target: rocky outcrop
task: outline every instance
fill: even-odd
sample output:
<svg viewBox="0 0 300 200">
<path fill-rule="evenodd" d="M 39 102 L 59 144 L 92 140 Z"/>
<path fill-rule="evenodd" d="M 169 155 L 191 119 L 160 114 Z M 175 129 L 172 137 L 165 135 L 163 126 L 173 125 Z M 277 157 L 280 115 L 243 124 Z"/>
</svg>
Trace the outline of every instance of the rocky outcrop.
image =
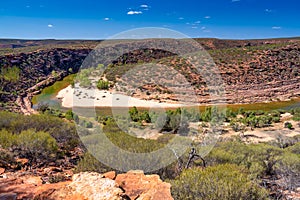
<svg viewBox="0 0 300 200">
<path fill-rule="evenodd" d="M 0 56 L 0 69 L 15 66 L 20 69 L 20 75 L 17 82 L 11 82 L 0 78 L 0 101 L 6 104 L 4 108 L 2 108 L 0 103 L 0 110 L 3 109 L 17 112 L 21 112 L 25 114 L 32 114 L 34 111 L 30 109 L 31 107 L 31 97 L 40 92 L 43 88 L 48 86 L 70 74 L 78 71 L 83 61 L 91 50 L 92 49 L 65 49 L 55 48 L 57 49 L 41 50 L 33 52 L 10 55 Z"/>
<path fill-rule="evenodd" d="M 163 182 L 158 175 L 146 175 L 141 171 L 129 171 L 129 172 L 125 174 L 121 174 L 117 175 L 115 182 L 119 184 L 118 185 L 125 190 L 126 195 L 127 195 L 131 198 L 129 199 L 144 200 L 161 200 L 159 199 L 168 200 L 173 200 L 172 196 L 170 195 L 170 191 L 171 185 L 168 183 Z"/>
<path fill-rule="evenodd" d="M 299 58 L 300 54 L 300 41 L 295 41 L 292 43 L 274 43 L 274 46 L 262 46 L 261 49 L 256 46 L 247 48 L 221 49 L 217 51 L 210 51 L 209 53 L 217 67 L 210 67 L 212 64 L 210 59 L 206 58 L 201 63 L 196 66 L 192 65 L 188 60 L 176 56 L 160 60 L 157 62 L 162 65 L 161 70 L 144 69 L 128 76 L 124 76 L 117 72 L 122 72 L 122 66 L 114 66 L 116 69 L 108 73 L 107 77 L 121 77 L 115 85 L 119 87 L 118 91 L 127 93 L 129 90 L 134 97 L 151 100 L 157 100 L 157 96 L 161 102 L 172 102 L 176 103 L 179 99 L 186 99 L 187 102 L 206 104 L 210 104 L 214 102 L 232 104 L 242 104 L 267 102 L 284 101 L 300 97 L 300 62 Z M 139 87 L 135 87 L 135 83 L 139 83 L 140 77 L 150 77 L 150 75 L 144 76 L 149 73 L 152 76 L 160 77 L 160 84 L 167 84 L 169 79 L 175 82 L 167 90 L 157 83 L 150 85 L 139 85 Z M 176 82 L 170 72 L 165 70 L 163 66 L 168 66 L 177 70 L 179 74 L 183 75 L 189 84 L 182 89 L 181 85 L 176 86 Z M 219 95 L 220 91 L 224 91 L 223 96 Z M 196 94 L 198 98 L 190 98 Z"/>
<path fill-rule="evenodd" d="M 18 176 L 14 177 L 11 175 L 5 175 L 0 176 L 0 199 L 44 199 L 63 200 L 67 199 L 74 200 L 147 200 L 158 200 L 162 199 L 167 200 L 172 200 L 170 189 L 170 184 L 162 181 L 158 175 L 144 175 L 144 173 L 139 171 L 132 171 L 125 174 L 120 174 L 115 177 L 113 171 L 102 175 L 94 172 L 85 172 L 73 175 L 72 181 L 63 182 L 51 184 L 42 184 L 42 177 L 30 176 Z M 116 180 L 104 177 L 112 176 Z"/>
<path fill-rule="evenodd" d="M 67 186 L 70 187 L 72 191 L 81 195 L 85 198 L 91 200 L 96 200 L 100 199 L 105 200 L 120 200 L 125 199 L 124 194 L 121 188 L 118 187 L 117 183 L 113 180 L 106 178 L 104 178 L 101 174 L 95 173 L 89 173 L 85 172 L 87 173 L 74 174 L 72 183 Z"/>
</svg>

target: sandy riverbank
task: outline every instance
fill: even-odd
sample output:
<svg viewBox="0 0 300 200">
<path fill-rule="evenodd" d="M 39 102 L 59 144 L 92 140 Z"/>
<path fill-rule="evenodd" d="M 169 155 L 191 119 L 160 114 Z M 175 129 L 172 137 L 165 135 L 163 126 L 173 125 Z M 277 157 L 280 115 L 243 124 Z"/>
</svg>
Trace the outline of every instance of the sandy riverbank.
<svg viewBox="0 0 300 200">
<path fill-rule="evenodd" d="M 77 85 L 75 89 L 68 85 L 68 87 L 60 91 L 56 97 L 62 101 L 62 106 L 67 108 L 76 107 L 134 107 L 132 106 L 141 107 L 156 107 L 171 108 L 180 107 L 184 104 L 178 104 L 168 103 L 150 100 L 143 100 L 136 98 L 108 91 L 103 90 L 93 89 L 82 88 Z"/>
</svg>

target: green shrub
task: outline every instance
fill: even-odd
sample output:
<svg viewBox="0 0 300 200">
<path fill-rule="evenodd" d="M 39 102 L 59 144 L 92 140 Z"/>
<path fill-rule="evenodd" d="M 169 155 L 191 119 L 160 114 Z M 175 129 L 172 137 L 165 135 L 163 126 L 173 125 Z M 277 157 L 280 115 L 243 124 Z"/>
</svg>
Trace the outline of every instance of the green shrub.
<svg viewBox="0 0 300 200">
<path fill-rule="evenodd" d="M 83 157 L 81 158 L 77 164 L 75 171 L 76 173 L 83 172 L 87 172 L 85 171 L 92 172 L 104 173 L 113 169 L 110 169 L 112 168 L 106 166 L 97 160 L 94 156 L 89 153 L 85 153 Z"/>
<path fill-rule="evenodd" d="M 129 109 L 129 113 L 130 117 L 133 122 L 138 122 L 142 123 L 143 122 L 150 123 L 151 121 L 151 119 L 148 111 L 139 111 L 134 105 L 134 107 Z"/>
<path fill-rule="evenodd" d="M 300 108 L 294 108 L 296 109 L 292 109 L 290 112 L 293 116 L 293 120 L 296 121 L 300 121 Z"/>
<path fill-rule="evenodd" d="M 69 120 L 73 120 L 73 114 L 72 110 L 68 110 L 65 114 L 65 118 Z"/>
<path fill-rule="evenodd" d="M 36 130 L 37 132 L 41 131 L 44 132 L 48 132 L 65 150 L 71 149 L 75 147 L 79 142 L 77 133 L 75 125 L 72 123 L 66 122 L 57 117 L 44 114 L 38 115 L 34 115 L 26 116 L 18 114 L 6 112 L 0 112 L 0 130 L 5 129 L 10 132 L 15 134 L 19 134 L 23 131 L 30 130 L 28 129 Z"/>
<path fill-rule="evenodd" d="M 245 130 L 245 126 L 244 125 L 234 121 L 231 121 L 230 124 L 231 128 L 236 132 L 243 131 Z"/>
<path fill-rule="evenodd" d="M 282 175 L 280 176 L 284 177 L 281 183 L 283 184 L 282 186 L 287 189 L 290 190 L 294 190 L 300 187 L 300 158 L 299 154 L 290 153 L 288 151 L 282 155 L 282 159 L 276 164 L 276 168 L 277 174 Z"/>
<path fill-rule="evenodd" d="M 17 134 L 16 145 L 20 150 L 20 154 L 23 154 L 26 158 L 37 159 L 37 158 L 50 160 L 52 158 L 50 157 L 55 158 L 58 151 L 58 146 L 55 139 L 51 137 L 52 136 L 48 133 L 44 132 L 36 132 L 32 130 L 22 131 L 18 136 Z"/>
<path fill-rule="evenodd" d="M 89 121 L 83 120 L 79 123 L 82 127 L 87 128 L 93 128 L 93 123 Z"/>
<path fill-rule="evenodd" d="M 300 114 L 295 114 L 297 115 L 294 115 L 292 119 L 295 121 L 300 121 Z"/>
<path fill-rule="evenodd" d="M 50 162 L 51 158 L 55 158 L 58 151 L 58 146 L 55 139 L 51 137 L 52 136 L 48 133 L 40 131 L 41 132 L 37 132 L 33 130 L 29 130 L 23 131 L 19 134 L 14 134 L 9 132 L 3 129 L 0 133 L 0 145 L 4 148 L 9 149 L 7 148 L 12 148 L 16 154 L 20 157 L 24 157 L 32 160 L 37 159 L 46 159 Z"/>
<path fill-rule="evenodd" d="M 0 147 L 3 148 L 7 149 L 8 148 L 13 146 L 16 142 L 16 135 L 15 135 L 10 132 L 6 130 L 1 130 L 0 133 Z"/>
<path fill-rule="evenodd" d="M 265 144 L 246 144 L 236 141 L 233 142 L 224 142 L 217 145 L 210 153 L 206 158 L 208 164 L 213 165 L 224 164 L 228 163 L 243 166 L 248 169 L 251 174 L 253 178 L 261 177 L 267 175 L 275 175 L 275 164 L 279 162 L 283 153 L 283 150 L 277 147 Z"/>
<path fill-rule="evenodd" d="M 20 76 L 20 72 L 21 70 L 16 66 L 12 66 L 14 67 L 2 67 L 1 70 L 0 78 L 2 78 L 7 81 L 12 82 L 17 82 L 19 80 Z"/>
<path fill-rule="evenodd" d="M 285 122 L 284 127 L 290 129 L 290 131 L 293 127 L 293 125 L 289 122 Z"/>
<path fill-rule="evenodd" d="M 186 170 L 182 172 L 182 173 L 177 179 L 170 181 L 171 185 L 172 196 L 177 200 L 189 200 L 208 199 L 212 200 L 229 199 L 239 199 L 241 200 L 245 199 L 249 200 L 268 199 L 267 192 L 256 184 L 251 181 L 247 174 L 244 173 L 242 169 L 234 165 L 225 164 L 207 168 L 203 170 L 198 168 Z"/>
<path fill-rule="evenodd" d="M 132 121 L 137 122 L 138 122 L 140 117 L 139 118 L 139 113 L 138 109 L 134 106 L 134 107 L 129 109 L 129 114 Z"/>
<path fill-rule="evenodd" d="M 108 90 L 109 88 L 109 82 L 108 81 L 100 80 L 102 79 L 98 80 L 97 84 L 97 88 L 100 90 Z"/>
<path fill-rule="evenodd" d="M 0 167 L 5 168 L 9 168 L 13 166 L 15 164 L 16 164 L 14 157 L 12 153 L 4 149 L 1 149 L 0 147 Z"/>
<path fill-rule="evenodd" d="M 65 115 L 65 117 L 66 119 L 72 121 L 70 120 L 74 120 L 74 122 L 79 123 L 79 119 L 78 115 L 73 112 L 71 111 L 73 110 L 68 110 Z"/>
<path fill-rule="evenodd" d="M 300 142 L 297 142 L 297 143 L 293 145 L 286 148 L 286 151 L 292 153 L 300 155 Z"/>
</svg>

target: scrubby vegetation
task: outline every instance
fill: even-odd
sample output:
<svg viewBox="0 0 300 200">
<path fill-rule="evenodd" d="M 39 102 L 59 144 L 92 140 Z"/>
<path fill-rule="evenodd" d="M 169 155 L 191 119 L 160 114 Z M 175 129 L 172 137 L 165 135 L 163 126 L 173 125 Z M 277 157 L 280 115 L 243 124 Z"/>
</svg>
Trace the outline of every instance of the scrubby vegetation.
<svg viewBox="0 0 300 200">
<path fill-rule="evenodd" d="M 187 170 L 183 171 L 181 175 L 177 178 L 171 182 L 172 186 L 172 196 L 177 200 L 193 200 L 208 199 L 212 200 L 229 199 L 242 199 L 257 200 L 268 199 L 268 195 L 266 191 L 251 181 L 247 174 L 248 173 L 243 172 L 243 169 L 235 165 L 224 164 L 226 165 L 219 165 L 207 168 L 203 170 L 198 168 L 191 170 Z"/>
<path fill-rule="evenodd" d="M 14 67 L 3 67 L 1 68 L 0 79 L 2 78 L 3 79 L 10 82 L 14 82 L 13 83 L 18 81 L 20 76 L 20 72 L 21 70 L 16 66 L 12 66 Z"/>
<path fill-rule="evenodd" d="M 97 84 L 97 88 L 100 90 L 108 90 L 109 88 L 109 82 L 108 81 L 100 80 L 102 79 L 98 80 Z"/>
<path fill-rule="evenodd" d="M 41 162 L 41 161 L 45 163 L 49 162 L 54 161 L 58 154 L 58 146 L 56 141 L 49 133 L 41 131 L 37 132 L 29 129 L 30 130 L 23 131 L 19 134 L 14 134 L 6 130 L 0 131 L 0 143 L 3 148 L 8 149 L 18 156 L 20 157 L 29 159 L 31 162 Z M 41 160 L 47 160 L 46 161 Z"/>
<path fill-rule="evenodd" d="M 43 165 L 52 162 L 58 157 L 68 153 L 77 146 L 80 144 L 74 124 L 62 120 L 54 116 L 44 114 L 40 115 L 25 116 L 18 114 L 6 112 L 0 112 L 0 149 L 2 148 L 12 152 L 14 158 L 26 158 L 32 163 L 30 164 Z"/>
<path fill-rule="evenodd" d="M 177 158 L 172 164 L 154 172 L 160 175 L 163 180 L 168 180 L 172 185 L 172 194 L 175 199 L 256 199 L 279 198 L 283 190 L 294 190 L 300 186 L 300 156 L 300 138 L 296 136 L 286 141 L 280 140 L 268 143 L 246 144 L 239 139 L 231 139 L 227 141 L 220 141 L 204 159 L 206 164 L 205 166 L 201 159 L 192 160 L 191 164 L 187 165 L 190 149 L 182 156 Z M 65 162 L 66 157 L 74 156 L 74 149 L 78 148 L 82 149 L 83 154 L 78 154 L 72 163 L 75 172 L 92 171 L 103 173 L 113 169 L 103 164 L 89 152 L 88 148 L 92 148 L 97 155 L 107 148 L 105 145 L 101 146 L 97 143 L 99 136 L 95 125 L 96 121 L 88 118 L 79 117 L 70 110 L 65 113 L 56 111 L 46 107 L 40 108 L 40 115 L 25 116 L 7 112 L 0 112 L 0 166 L 9 169 L 18 169 L 17 158 L 26 158 L 31 162 L 33 167 L 46 166 L 50 163 L 56 163 L 60 166 L 70 162 Z M 164 116 L 166 120 L 162 127 L 165 132 L 155 140 L 149 139 L 137 138 L 123 131 L 112 117 L 106 116 L 96 118 L 105 135 L 112 143 L 120 148 L 129 152 L 140 153 L 152 152 L 165 147 L 174 136 L 175 130 L 180 130 L 181 126 L 188 128 L 190 127 L 182 125 L 182 120 L 207 124 L 207 126 L 221 119 L 227 123 L 236 124 L 240 126 L 257 128 L 271 125 L 280 121 L 280 115 L 287 111 L 273 111 L 269 112 L 259 111 L 245 111 L 241 109 L 235 112 L 230 110 L 221 110 L 217 112 L 217 108 L 208 108 L 201 112 L 195 110 L 180 109 L 167 111 Z M 163 114 L 138 109 L 134 107 L 130 109 L 129 114 L 130 119 L 126 119 L 119 116 L 119 120 L 124 120 L 131 123 L 140 123 L 143 127 L 151 126 Z M 66 179 L 59 175 L 51 175 L 51 181 L 55 182 Z M 81 139 L 86 145 L 87 149 L 82 147 L 76 132 L 80 133 Z M 189 137 L 180 137 L 186 142 L 195 146 Z M 114 159 L 122 159 L 119 154 L 109 155 Z M 203 146 L 198 146 L 195 151 L 201 152 Z M 296 115 L 298 110 L 288 111 Z M 276 185 L 275 189 L 269 185 Z M 78 124 L 76 128 L 74 122 Z"/>
</svg>

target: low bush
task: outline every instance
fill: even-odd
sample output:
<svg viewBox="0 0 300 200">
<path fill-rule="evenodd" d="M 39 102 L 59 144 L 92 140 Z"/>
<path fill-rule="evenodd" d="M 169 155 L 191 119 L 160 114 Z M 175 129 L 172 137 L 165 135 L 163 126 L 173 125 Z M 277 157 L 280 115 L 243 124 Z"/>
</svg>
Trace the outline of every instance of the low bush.
<svg viewBox="0 0 300 200">
<path fill-rule="evenodd" d="M 97 84 L 97 88 L 100 90 L 108 90 L 109 88 L 109 82 L 108 81 L 100 80 L 102 79 L 98 80 Z"/>
<path fill-rule="evenodd" d="M 229 199 L 248 199 L 246 200 L 268 199 L 268 195 L 266 191 L 262 188 L 256 184 L 251 181 L 247 174 L 243 172 L 244 170 L 235 165 L 225 164 L 206 168 L 205 170 L 198 168 L 190 169 L 183 171 L 181 175 L 174 180 L 170 180 L 171 186 L 172 196 L 178 200 L 189 200 L 208 199 L 212 200 Z"/>
<path fill-rule="evenodd" d="M 3 168 L 9 168 L 16 164 L 16 162 L 14 158 L 13 153 L 10 152 L 4 149 L 1 149 L 0 147 L 0 167 Z"/>
<path fill-rule="evenodd" d="M 104 173 L 113 169 L 110 169 L 112 168 L 106 166 L 99 161 L 92 155 L 89 153 L 85 153 L 83 157 L 81 158 L 77 164 L 75 171 L 76 173 L 83 172 L 87 172 L 85 171 L 92 172 Z"/>
<path fill-rule="evenodd" d="M 75 125 L 72 123 L 64 121 L 57 117 L 45 114 L 35 115 L 26 116 L 18 114 L 6 112 L 0 112 L 0 130 L 5 129 L 9 132 L 15 134 L 19 134 L 24 131 L 31 129 L 37 132 L 41 131 L 49 133 L 65 150 L 69 150 L 73 148 L 78 145 L 79 141 Z"/>
<path fill-rule="evenodd" d="M 282 158 L 283 150 L 278 147 L 273 146 L 265 144 L 246 144 L 236 141 L 232 142 L 224 142 L 217 145 L 210 153 L 205 159 L 206 159 L 209 165 L 213 165 L 224 164 L 228 163 L 243 166 L 248 169 L 251 174 L 252 178 L 257 178 L 262 177 L 268 175 L 275 175 L 275 166 L 280 160 Z"/>
<path fill-rule="evenodd" d="M 276 163 L 275 168 L 276 172 L 283 178 L 281 182 L 281 186 L 286 189 L 289 190 L 294 190 L 300 187 L 300 158 L 299 154 L 290 153 L 289 150 L 283 154 L 282 159 L 278 162 Z M 299 145 L 300 144 L 296 145 L 299 146 Z"/>
<path fill-rule="evenodd" d="M 41 131 L 37 132 L 33 130 L 29 130 L 23 131 L 19 134 L 14 134 L 9 132 L 3 129 L 0 133 L 0 145 L 4 148 L 13 150 L 13 153 L 22 158 L 27 158 L 32 161 L 37 159 L 50 161 L 54 159 L 57 155 L 58 151 L 58 146 L 55 139 L 48 133 Z"/>
</svg>

